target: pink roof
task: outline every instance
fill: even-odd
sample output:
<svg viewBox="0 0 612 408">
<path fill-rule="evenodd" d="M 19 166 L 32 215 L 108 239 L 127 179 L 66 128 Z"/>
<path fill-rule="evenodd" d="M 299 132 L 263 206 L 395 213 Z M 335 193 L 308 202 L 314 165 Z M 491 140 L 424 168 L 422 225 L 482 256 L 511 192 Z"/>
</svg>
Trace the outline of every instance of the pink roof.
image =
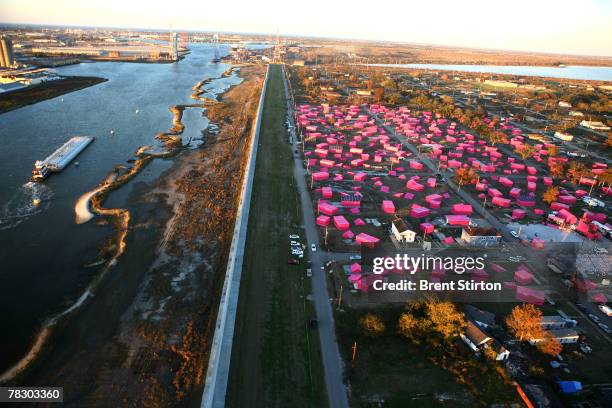
<svg viewBox="0 0 612 408">
<path fill-rule="evenodd" d="M 497 205 L 503 207 L 509 207 L 511 203 L 511 200 L 509 199 L 497 196 L 495 196 L 491 201 L 492 204 Z"/>
<path fill-rule="evenodd" d="M 411 209 L 410 216 L 416 218 L 421 218 L 429 215 L 431 211 L 428 208 L 420 206 L 416 204 L 413 204 Z"/>
<path fill-rule="evenodd" d="M 411 190 L 416 191 L 423 191 L 425 187 L 421 184 L 412 179 L 407 182 L 406 187 Z"/>
<path fill-rule="evenodd" d="M 453 214 L 464 215 L 471 215 L 473 212 L 472 206 L 468 204 L 460 203 L 453 205 L 451 211 Z"/>
<path fill-rule="evenodd" d="M 380 241 L 380 239 L 372 236 L 365 233 L 360 233 L 356 236 L 355 241 L 358 243 L 367 246 L 373 246 L 377 245 Z"/>
<path fill-rule="evenodd" d="M 496 264 L 497 263 L 493 263 L 492 262 L 491 267 L 495 272 L 505 272 L 506 270 L 505 268 L 500 265 Z"/>
<path fill-rule="evenodd" d="M 320 201 L 318 205 L 318 211 L 326 215 L 334 215 L 338 213 L 339 209 L 333 205 L 332 205 L 325 201 Z"/>
<path fill-rule="evenodd" d="M 394 203 L 390 200 L 383 200 L 382 203 L 382 208 L 383 212 L 390 214 L 395 213 L 395 208 Z"/>
<path fill-rule="evenodd" d="M 516 299 L 522 301 L 538 305 L 543 305 L 545 297 L 545 292 L 538 290 L 532 289 L 528 287 L 522 286 L 516 286 Z"/>
<path fill-rule="evenodd" d="M 434 226 L 433 224 L 429 223 L 421 223 L 420 226 L 420 230 L 426 234 L 429 234 L 433 232 L 435 227 Z"/>
<path fill-rule="evenodd" d="M 354 238 L 355 235 L 350 229 L 343 232 L 342 237 L 346 239 L 350 239 Z"/>
<path fill-rule="evenodd" d="M 533 278 L 533 274 L 523 269 L 520 269 L 515 272 L 514 276 L 514 280 L 518 283 L 522 285 L 526 285 L 532 282 Z"/>
<path fill-rule="evenodd" d="M 557 216 L 558 216 L 564 219 L 567 223 L 572 224 L 573 224 L 577 223 L 578 219 L 576 216 L 571 213 L 566 209 L 562 209 L 558 211 Z"/>
<path fill-rule="evenodd" d="M 360 281 L 362 279 L 362 275 L 358 273 L 354 274 L 351 274 L 348 278 L 349 282 L 353 282 L 352 283 Z"/>
<path fill-rule="evenodd" d="M 339 230 L 343 231 L 347 230 L 350 226 L 349 222 L 348 222 L 344 216 L 334 216 L 333 219 L 334 224 Z"/>
<path fill-rule="evenodd" d="M 447 215 L 445 216 L 447 225 L 458 225 L 465 226 L 469 225 L 470 219 L 468 216 L 464 215 Z"/>
<path fill-rule="evenodd" d="M 323 215 L 319 215 L 316 220 L 316 224 L 319 226 L 325 226 L 329 225 L 331 218 L 327 216 Z"/>
<path fill-rule="evenodd" d="M 312 178 L 314 181 L 318 181 L 327 180 L 329 177 L 329 173 L 325 172 L 316 172 L 312 174 Z"/>
</svg>

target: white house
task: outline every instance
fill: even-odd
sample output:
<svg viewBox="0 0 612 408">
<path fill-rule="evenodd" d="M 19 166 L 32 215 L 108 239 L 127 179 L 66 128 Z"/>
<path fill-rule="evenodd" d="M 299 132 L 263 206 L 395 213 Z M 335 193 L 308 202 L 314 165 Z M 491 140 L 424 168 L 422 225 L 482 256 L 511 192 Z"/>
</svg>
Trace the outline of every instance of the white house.
<svg viewBox="0 0 612 408">
<path fill-rule="evenodd" d="M 571 104 L 565 101 L 559 101 L 558 104 L 559 107 L 567 108 L 571 108 L 572 106 Z"/>
<path fill-rule="evenodd" d="M 610 131 L 611 128 L 600 121 L 588 121 L 584 120 L 580 122 L 581 126 L 595 130 L 604 131 Z"/>
<path fill-rule="evenodd" d="M 480 353 L 482 350 L 490 348 L 496 352 L 496 361 L 505 361 L 509 356 L 510 352 L 486 334 L 473 323 L 469 319 L 464 333 L 460 334 L 461 338 L 468 347 L 476 353 Z"/>
<path fill-rule="evenodd" d="M 551 315 L 547 316 L 542 316 L 540 324 L 546 330 L 553 330 L 566 328 L 571 326 L 573 321 L 569 320 L 557 315 Z"/>
<path fill-rule="evenodd" d="M 560 140 L 565 141 L 571 142 L 572 141 L 574 136 L 570 134 L 561 132 L 560 131 L 556 131 L 553 137 Z"/>
<path fill-rule="evenodd" d="M 408 228 L 404 220 L 398 218 L 394 220 L 393 219 L 391 229 L 392 233 L 395 237 L 398 242 L 404 242 L 411 243 L 415 241 L 416 233 Z"/>
<path fill-rule="evenodd" d="M 562 329 L 547 330 L 547 333 L 562 344 L 568 344 L 577 343 L 579 338 L 578 332 L 573 329 L 564 328 Z M 534 338 L 529 340 L 530 345 L 535 345 L 541 342 L 546 340 L 546 338 Z"/>
</svg>

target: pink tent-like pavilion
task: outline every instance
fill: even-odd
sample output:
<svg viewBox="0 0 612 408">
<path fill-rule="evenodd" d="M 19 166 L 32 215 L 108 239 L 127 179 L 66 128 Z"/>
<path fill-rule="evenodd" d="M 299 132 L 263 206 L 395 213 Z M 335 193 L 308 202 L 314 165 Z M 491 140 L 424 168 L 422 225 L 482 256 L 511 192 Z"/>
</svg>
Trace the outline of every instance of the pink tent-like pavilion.
<svg viewBox="0 0 612 408">
<path fill-rule="evenodd" d="M 339 230 L 344 231 L 349 229 L 350 225 L 348 221 L 347 221 L 345 217 L 340 215 L 341 216 L 334 216 L 333 219 L 334 224 Z"/>
<path fill-rule="evenodd" d="M 603 304 L 607 303 L 608 299 L 606 295 L 602 293 L 599 293 L 592 296 L 591 299 L 592 302 L 597 303 Z"/>
<path fill-rule="evenodd" d="M 532 282 L 533 280 L 533 274 L 532 274 L 526 270 L 522 269 L 520 269 L 515 272 L 514 276 L 514 280 L 518 283 L 522 285 L 526 285 Z"/>
<path fill-rule="evenodd" d="M 382 208 L 383 212 L 388 213 L 386 214 L 391 214 L 395 213 L 395 206 L 392 200 L 383 200 L 382 203 Z"/>
<path fill-rule="evenodd" d="M 537 305 L 543 305 L 545 298 L 545 292 L 527 287 L 523 286 L 517 286 L 515 298 L 518 300 Z"/>
<path fill-rule="evenodd" d="M 329 216 L 323 215 L 319 215 L 316 220 L 316 224 L 319 226 L 325 227 L 325 226 L 329 225 L 331 219 Z"/>
<path fill-rule="evenodd" d="M 356 236 L 355 241 L 361 245 L 363 245 L 369 247 L 374 247 L 378 245 L 380 241 L 380 239 L 365 233 L 360 233 Z"/>
<path fill-rule="evenodd" d="M 318 204 L 318 209 L 319 213 L 323 213 L 322 214 L 331 216 L 336 215 L 339 211 L 339 209 L 333 205 L 325 201 L 320 201 Z"/>
</svg>

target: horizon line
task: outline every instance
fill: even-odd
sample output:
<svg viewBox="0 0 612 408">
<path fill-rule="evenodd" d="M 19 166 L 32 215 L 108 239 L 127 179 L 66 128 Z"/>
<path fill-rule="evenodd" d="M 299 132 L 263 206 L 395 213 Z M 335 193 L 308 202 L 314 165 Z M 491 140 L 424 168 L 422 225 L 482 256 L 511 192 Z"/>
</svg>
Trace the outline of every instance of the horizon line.
<svg viewBox="0 0 612 408">
<path fill-rule="evenodd" d="M 36 23 L 12 22 L 0 21 L 0 27 L 13 25 L 16 26 L 50 27 L 96 29 L 131 30 L 137 31 L 174 32 L 211 33 L 269 36 L 273 38 L 277 36 L 291 38 L 330 40 L 353 41 L 373 42 L 400 45 L 429 46 L 456 49 L 464 49 L 486 51 L 494 51 L 555 56 L 586 57 L 597 58 L 612 59 L 612 52 L 608 55 L 581 54 L 568 52 L 564 53 L 555 53 L 543 51 L 491 48 L 462 45 L 451 45 L 436 43 L 420 42 L 396 41 L 381 39 L 346 37 L 335 37 L 316 35 L 293 34 L 289 33 L 256 32 L 249 32 L 225 30 L 216 30 L 173 28 L 145 27 L 140 26 L 130 27 L 124 26 L 90 25 L 66 24 Z"/>
</svg>

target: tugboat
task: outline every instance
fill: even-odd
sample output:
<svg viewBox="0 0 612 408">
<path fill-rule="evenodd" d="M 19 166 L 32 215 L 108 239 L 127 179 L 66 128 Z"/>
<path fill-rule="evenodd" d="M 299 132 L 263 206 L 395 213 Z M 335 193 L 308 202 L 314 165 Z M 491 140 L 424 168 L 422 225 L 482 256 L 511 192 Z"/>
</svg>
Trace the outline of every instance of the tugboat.
<svg viewBox="0 0 612 408">
<path fill-rule="evenodd" d="M 32 180 L 38 182 L 44 181 L 51 172 L 60 172 L 82 151 L 95 139 L 93 137 L 83 136 L 78 136 L 72 138 L 44 160 L 36 160 L 32 174 Z"/>
<path fill-rule="evenodd" d="M 49 169 L 43 161 L 39 160 L 36 160 L 34 169 L 32 172 L 32 180 L 35 181 L 39 182 L 44 181 L 51 171 Z"/>
</svg>

